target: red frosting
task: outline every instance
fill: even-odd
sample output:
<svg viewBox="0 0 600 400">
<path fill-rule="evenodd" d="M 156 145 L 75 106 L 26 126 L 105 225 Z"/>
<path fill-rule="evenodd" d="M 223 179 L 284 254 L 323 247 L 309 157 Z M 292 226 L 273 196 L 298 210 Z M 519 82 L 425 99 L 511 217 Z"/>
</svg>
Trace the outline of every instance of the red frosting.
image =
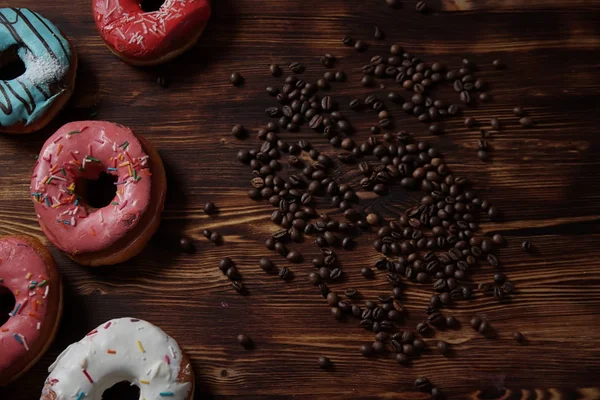
<svg viewBox="0 0 600 400">
<path fill-rule="evenodd" d="M 148 157 L 144 152 L 139 141 L 130 129 L 114 123 L 99 121 L 81 121 L 66 124 L 47 140 L 42 149 L 35 167 L 31 182 L 31 193 L 40 224 L 47 237 L 61 250 L 74 254 L 94 252 L 106 249 L 123 237 L 136 226 L 149 205 L 152 180 L 148 166 Z M 115 198 L 108 206 L 100 209 L 90 208 L 77 192 L 78 180 L 97 180 L 102 171 L 117 177 L 117 190 Z"/>
<path fill-rule="evenodd" d="M 10 314 L 10 318 L 0 329 L 0 377 L 6 369 L 25 355 L 28 350 L 34 347 L 40 338 L 41 328 L 46 321 L 47 307 L 47 300 L 50 290 L 57 290 L 49 281 L 49 275 L 45 263 L 31 247 L 27 242 L 17 238 L 8 237 L 0 239 L 0 287 L 4 287 L 11 291 L 16 299 L 15 308 Z"/>
<path fill-rule="evenodd" d="M 140 0 L 94 0 L 93 5 L 95 21 L 104 41 L 117 51 L 131 58 L 146 59 L 155 59 L 181 47 L 204 29 L 211 13 L 210 0 L 166 0 L 158 11 L 146 12 L 141 9 Z"/>
</svg>

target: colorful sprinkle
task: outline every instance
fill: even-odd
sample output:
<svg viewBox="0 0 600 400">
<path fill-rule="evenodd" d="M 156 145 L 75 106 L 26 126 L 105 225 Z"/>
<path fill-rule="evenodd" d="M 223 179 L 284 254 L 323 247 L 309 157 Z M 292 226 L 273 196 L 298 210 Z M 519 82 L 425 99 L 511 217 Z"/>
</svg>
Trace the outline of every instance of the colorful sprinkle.
<svg viewBox="0 0 600 400">
<path fill-rule="evenodd" d="M 110 354 L 116 354 L 116 351 L 114 350 L 109 349 L 108 351 L 107 349 L 107 353 Z"/>
<path fill-rule="evenodd" d="M 95 334 L 99 331 L 96 330 L 94 330 L 90 332 L 85 336 L 90 336 Z"/>
<path fill-rule="evenodd" d="M 129 147 L 129 142 L 127 141 L 122 144 L 118 146 L 122 148 L 123 148 L 123 150 L 127 149 L 128 145 Z"/>
<path fill-rule="evenodd" d="M 162 397 L 170 397 L 174 396 L 174 393 L 172 392 L 161 392 L 158 394 Z"/>
<path fill-rule="evenodd" d="M 83 373 L 90 382 L 91 383 L 93 384 L 94 382 L 93 380 L 86 370 L 87 369 L 83 369 L 82 371 Z"/>
<path fill-rule="evenodd" d="M 39 287 L 43 287 L 47 285 L 48 283 L 48 282 L 45 278 L 44 280 L 40 282 L 37 286 Z"/>
<path fill-rule="evenodd" d="M 100 160 L 96 158 L 89 156 L 87 156 L 86 160 L 90 162 L 100 162 Z"/>
<path fill-rule="evenodd" d="M 57 150 L 56 155 L 59 156 L 63 148 L 63 145 L 61 144 L 59 144 Z"/>
<path fill-rule="evenodd" d="M 139 349 L 142 353 L 145 353 L 145 351 L 144 347 L 143 347 L 141 342 L 138 339 L 137 341 L 137 345 Z"/>
<path fill-rule="evenodd" d="M 108 329 L 110 326 L 112 322 L 113 321 L 109 321 L 104 327 L 104 329 Z"/>
<path fill-rule="evenodd" d="M 67 135 L 71 135 L 78 134 L 82 132 L 81 130 L 74 130 L 76 131 L 71 131 L 67 133 Z"/>
<path fill-rule="evenodd" d="M 41 328 L 41 322 L 38 322 L 37 325 L 37 330 L 40 330 Z"/>
<path fill-rule="evenodd" d="M 30 271 L 26 276 L 25 280 L 26 279 L 28 280 L 32 277 L 32 273 Z"/>
<path fill-rule="evenodd" d="M 14 335 L 13 333 L 13 337 L 14 337 L 16 341 L 22 345 L 23 343 L 23 342 L 19 335 L 15 333 Z"/>
<path fill-rule="evenodd" d="M 140 380 L 140 383 L 144 384 L 148 384 L 151 383 L 147 380 Z"/>
<path fill-rule="evenodd" d="M 84 398 L 85 394 L 84 392 L 80 392 L 76 399 L 77 400 L 82 400 Z"/>
<path fill-rule="evenodd" d="M 170 364 L 170 359 L 167 354 L 166 356 L 165 354 L 165 360 L 167 364 Z"/>
</svg>

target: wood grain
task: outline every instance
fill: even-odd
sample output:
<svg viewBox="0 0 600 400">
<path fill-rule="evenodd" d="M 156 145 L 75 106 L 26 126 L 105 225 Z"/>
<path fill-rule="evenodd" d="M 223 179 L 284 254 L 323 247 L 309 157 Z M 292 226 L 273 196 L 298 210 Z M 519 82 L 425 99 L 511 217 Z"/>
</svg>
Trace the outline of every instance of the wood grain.
<svg viewBox="0 0 600 400">
<path fill-rule="evenodd" d="M 280 1 L 276 0 L 221 0 L 215 3 L 214 17 L 196 48 L 167 65 L 150 69 L 130 68 L 111 55 L 96 32 L 89 2 L 21 1 L 19 6 L 30 7 L 52 20 L 73 40 L 81 59 L 75 95 L 65 111 L 44 131 L 25 137 L 0 136 L 0 234 L 27 233 L 44 240 L 28 197 L 30 172 L 36 155 L 47 137 L 64 122 L 86 118 L 95 110 L 99 119 L 120 122 L 147 136 L 160 151 L 167 170 L 169 191 L 161 228 L 146 250 L 130 263 L 96 270 L 78 266 L 50 246 L 65 280 L 67 301 L 60 335 L 46 356 L 23 378 L 0 391 L 0 399 L 37 400 L 49 365 L 66 346 L 106 319 L 132 315 L 153 322 L 171 334 L 191 356 L 198 381 L 197 399 L 423 399 L 411 384 L 417 376 L 427 376 L 451 398 L 556 399 L 600 399 L 600 317 L 600 188 L 598 118 L 598 52 L 600 45 L 597 2 L 589 0 L 481 1 L 442 1 L 432 5 L 437 11 L 427 16 L 414 13 L 414 2 L 407 0 L 401 10 L 390 10 L 383 0 Z M 511 301 L 500 304 L 483 295 L 450 310 L 463 323 L 459 331 L 443 331 L 427 341 L 432 345 L 441 338 L 452 344 L 453 356 L 445 358 L 435 352 L 426 353 L 409 368 L 401 367 L 389 356 L 364 360 L 357 348 L 374 338 L 351 321 L 333 321 L 326 304 L 305 278 L 312 268 L 307 261 L 295 266 L 268 252 L 262 243 L 275 228 L 269 221 L 271 205 L 253 202 L 246 197 L 251 174 L 234 159 L 238 150 L 259 144 L 255 138 L 237 142 L 228 132 L 237 122 L 255 130 L 267 121 L 263 110 L 272 104 L 263 87 L 281 82 L 267 73 L 272 61 L 284 66 L 294 59 L 306 65 L 305 79 L 314 80 L 325 72 L 317 57 L 330 51 L 349 76 L 348 84 L 336 84 L 333 93 L 345 114 L 351 114 L 346 105 L 353 96 L 362 96 L 360 65 L 396 41 L 420 57 L 458 67 L 462 56 L 470 56 L 479 66 L 478 75 L 490 83 L 493 102 L 464 111 L 486 125 L 491 117 L 501 118 L 505 128 L 492 138 L 492 161 L 484 164 L 474 157 L 478 132 L 464 128 L 461 117 L 448 121 L 445 136 L 431 137 L 424 126 L 394 108 L 396 124 L 440 148 L 453 172 L 469 177 L 482 195 L 504 210 L 502 222 L 482 221 L 483 233 L 503 232 L 510 245 L 500 251 L 503 268 L 519 290 Z M 366 300 L 390 290 L 383 276 L 367 282 L 357 272 L 377 259 L 371 232 L 361 236 L 356 251 L 337 250 L 347 276 L 334 290 L 356 287 Z M 380 198 L 361 192 L 361 206 L 390 218 L 417 202 L 422 194 L 394 187 L 390 196 Z M 409 312 L 405 326 L 415 326 L 430 295 L 429 286 L 407 284 L 404 302 Z M 236 260 L 251 295 L 243 297 L 235 293 L 216 266 L 225 255 Z M 296 278 L 286 283 L 258 268 L 258 259 L 264 255 L 293 270 Z M 487 317 L 499 334 L 495 339 L 485 339 L 468 328 L 468 320 L 475 314 Z M 284 134 L 285 139 L 309 138 L 318 149 L 335 154 L 323 138 L 304 128 L 299 134 Z M 522 130 L 510 110 L 516 105 L 524 107 L 536 121 L 534 128 Z M 368 41 L 370 50 L 359 55 L 339 42 L 346 34 Z M 374 120 L 371 114 L 350 115 L 360 141 Z M 198 252 L 192 255 L 182 254 L 174 246 L 182 233 L 193 238 Z M 225 245 L 213 246 L 201 235 L 204 228 L 221 231 Z M 258 347 L 245 352 L 234 338 L 241 332 L 251 335 Z M 247 83 L 234 89 L 227 81 L 232 71 L 241 71 Z M 336 365 L 330 372 L 319 371 L 316 360 L 324 354 Z M 296 246 L 308 261 L 317 251 L 309 240 Z M 337 173 L 342 181 L 357 182 L 357 172 L 342 167 Z M 216 216 L 206 216 L 201 209 L 209 199 L 221 210 Z M 493 271 L 483 268 L 474 275 L 475 282 L 490 281 Z M 372 39 L 374 23 L 386 32 L 385 43 Z M 528 338 L 526 345 L 518 346 L 511 338 L 516 329 Z M 155 84 L 159 74 L 173 81 L 167 90 Z M 535 251 L 526 254 L 519 246 L 524 239 L 532 241 Z M 490 63 L 500 57 L 509 69 L 496 71 Z M 386 82 L 387 88 L 376 91 L 383 96 L 396 84 Z M 451 96 L 450 91 L 440 90 L 440 97 Z"/>
</svg>

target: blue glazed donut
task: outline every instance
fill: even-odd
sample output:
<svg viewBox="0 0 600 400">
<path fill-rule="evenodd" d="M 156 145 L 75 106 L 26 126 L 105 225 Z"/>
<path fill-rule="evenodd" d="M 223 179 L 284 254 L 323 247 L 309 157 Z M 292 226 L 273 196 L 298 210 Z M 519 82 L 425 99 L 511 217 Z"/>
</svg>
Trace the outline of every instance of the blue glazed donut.
<svg viewBox="0 0 600 400">
<path fill-rule="evenodd" d="M 24 8 L 0 8 L 0 53 L 16 48 L 16 53 L 26 69 L 19 77 L 7 80 L 0 80 L 0 132 L 9 133 L 28 133 L 42 128 L 58 113 L 70 96 L 74 84 L 77 61 L 76 55 L 69 42 L 61 33 L 57 27 L 39 14 Z"/>
</svg>

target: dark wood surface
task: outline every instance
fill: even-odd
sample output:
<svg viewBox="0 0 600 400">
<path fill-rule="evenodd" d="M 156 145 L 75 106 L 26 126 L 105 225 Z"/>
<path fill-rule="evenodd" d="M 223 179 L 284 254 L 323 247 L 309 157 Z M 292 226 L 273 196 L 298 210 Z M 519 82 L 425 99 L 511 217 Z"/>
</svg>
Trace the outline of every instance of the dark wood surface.
<svg viewBox="0 0 600 400">
<path fill-rule="evenodd" d="M 57 339 L 43 359 L 24 377 L 0 391 L 1 400 L 37 400 L 49 365 L 66 346 L 107 319 L 129 315 L 145 319 L 168 331 L 190 355 L 197 375 L 197 399 L 318 399 L 412 399 L 428 397 L 413 390 L 414 378 L 426 375 L 451 398 L 600 398 L 600 187 L 598 118 L 600 6 L 593 0 L 442 1 L 434 7 L 445 11 L 423 16 L 414 12 L 414 1 L 405 1 L 401 10 L 390 10 L 383 0 L 216 0 L 214 17 L 196 48 L 162 68 L 136 69 L 121 62 L 105 48 L 94 26 L 90 1 L 23 0 L 17 3 L 0 0 L 0 5 L 30 7 L 55 22 L 73 42 L 81 58 L 75 94 L 66 110 L 46 130 L 29 136 L 0 136 L 0 234 L 28 233 L 48 243 L 64 277 L 66 299 L 63 322 Z M 351 321 L 339 322 L 331 318 L 327 305 L 307 280 L 310 264 L 290 265 L 264 248 L 263 240 L 277 228 L 268 221 L 272 206 L 246 198 L 251 171 L 234 160 L 238 150 L 259 144 L 255 137 L 240 143 L 228 133 L 235 122 L 254 129 L 267 122 L 263 109 L 273 103 L 264 93 L 265 86 L 280 82 L 268 74 L 269 63 L 304 62 L 307 79 L 314 80 L 325 72 L 317 58 L 327 51 L 335 55 L 350 78 L 348 84 L 335 84 L 335 97 L 343 104 L 368 92 L 360 87 L 360 65 L 395 42 L 427 60 L 458 66 L 462 56 L 470 56 L 480 67 L 479 75 L 491 83 L 493 102 L 464 112 L 484 122 L 494 115 L 505 122 L 505 128 L 493 138 L 493 160 L 484 164 L 475 157 L 477 131 L 464 128 L 461 117 L 449 121 L 446 135 L 432 138 L 414 118 L 393 109 L 397 124 L 439 147 L 454 172 L 468 176 L 484 197 L 503 209 L 502 222 L 483 221 L 482 232 L 502 232 L 510 244 L 499 252 L 506 272 L 519 289 L 511 301 L 502 304 L 482 295 L 451 310 L 463 324 L 462 330 L 441 332 L 434 337 L 452 342 L 455 355 L 445 358 L 433 351 L 416 360 L 411 368 L 400 367 L 390 356 L 363 359 L 357 348 L 374 337 Z M 116 121 L 145 135 L 159 148 L 168 172 L 168 198 L 160 230 L 143 254 L 122 265 L 94 270 L 76 265 L 49 244 L 38 227 L 28 191 L 33 159 L 48 136 L 66 121 L 86 118 L 96 110 L 96 119 Z M 357 271 L 379 257 L 371 245 L 373 234 L 362 235 L 356 252 L 338 250 L 348 279 L 331 287 L 340 290 L 353 285 L 368 298 L 390 291 L 383 277 L 368 282 Z M 393 188 L 392 195 L 380 198 L 361 192 L 361 205 L 391 218 L 417 202 L 420 194 Z M 407 327 L 420 320 L 430 293 L 429 286 L 408 285 L 406 291 Z M 226 255 L 236 260 L 251 295 L 244 297 L 235 293 L 216 265 Z M 295 279 L 287 283 L 258 269 L 257 261 L 264 254 L 295 271 Z M 485 316 L 498 330 L 498 338 L 486 340 L 466 326 L 475 313 Z M 516 104 L 526 108 L 538 124 L 530 130 L 521 129 L 510 112 Z M 359 55 L 339 42 L 346 33 L 370 42 L 369 52 Z M 322 138 L 305 127 L 300 133 L 283 135 L 286 139 L 309 138 L 321 150 L 333 151 Z M 193 255 L 181 254 L 174 245 L 182 233 L 193 238 L 198 252 Z M 225 245 L 215 247 L 202 237 L 203 228 L 219 230 L 225 237 Z M 372 115 L 353 116 L 358 138 L 365 139 Z M 234 338 L 243 331 L 257 342 L 254 351 L 244 351 Z M 227 81 L 232 71 L 241 71 L 247 83 L 234 89 Z M 319 371 L 316 359 L 325 354 L 336 364 L 332 371 Z M 298 247 L 309 261 L 317 250 L 310 240 Z M 201 211 L 206 201 L 214 201 L 221 211 L 214 217 Z M 493 272 L 485 268 L 474 275 L 474 282 L 488 282 Z M 372 39 L 374 23 L 386 31 L 385 43 Z M 163 74 L 173 81 L 167 90 L 156 85 L 156 77 Z M 529 339 L 520 347 L 510 338 L 517 329 Z M 500 57 L 509 67 L 504 71 L 493 70 L 490 61 Z M 532 241 L 535 251 L 528 255 L 519 246 L 524 239 Z M 341 167 L 340 180 L 357 177 Z"/>
</svg>

